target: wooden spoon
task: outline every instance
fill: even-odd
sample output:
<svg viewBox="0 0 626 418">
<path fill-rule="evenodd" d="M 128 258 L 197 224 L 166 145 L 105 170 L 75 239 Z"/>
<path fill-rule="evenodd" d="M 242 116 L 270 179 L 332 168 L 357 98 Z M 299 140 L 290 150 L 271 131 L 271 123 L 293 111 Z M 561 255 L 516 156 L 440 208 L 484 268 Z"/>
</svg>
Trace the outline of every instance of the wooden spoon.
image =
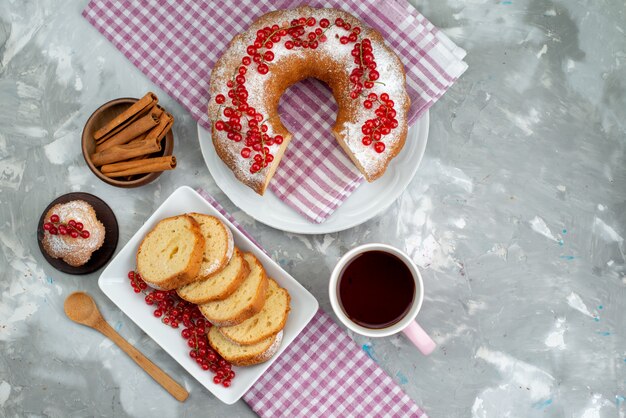
<svg viewBox="0 0 626 418">
<path fill-rule="evenodd" d="M 75 322 L 94 328 L 113 341 L 156 381 L 176 399 L 182 402 L 186 400 L 189 394 L 186 390 L 147 358 L 140 352 L 116 332 L 104 319 L 98 309 L 92 297 L 86 293 L 82 292 L 74 292 L 67 297 L 64 304 L 64 309 L 67 316 Z"/>
</svg>

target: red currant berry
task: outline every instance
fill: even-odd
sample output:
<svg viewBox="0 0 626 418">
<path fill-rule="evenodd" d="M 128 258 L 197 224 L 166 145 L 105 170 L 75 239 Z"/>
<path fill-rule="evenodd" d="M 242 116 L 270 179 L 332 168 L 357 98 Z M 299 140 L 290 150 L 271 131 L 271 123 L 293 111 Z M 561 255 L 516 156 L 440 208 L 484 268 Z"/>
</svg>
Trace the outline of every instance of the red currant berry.
<svg viewBox="0 0 626 418">
<path fill-rule="evenodd" d="M 371 81 L 366 81 L 362 84 L 364 84 L 365 88 L 368 88 L 369 89 L 374 87 L 374 83 Z"/>
<path fill-rule="evenodd" d="M 226 100 L 225 96 L 221 94 L 218 94 L 215 98 L 216 103 L 221 104 L 223 104 Z"/>
<path fill-rule="evenodd" d="M 72 231 L 71 230 L 70 235 L 73 238 L 77 238 L 79 235 L 80 234 L 76 231 Z"/>
<path fill-rule="evenodd" d="M 372 141 L 372 140 L 370 136 L 364 136 L 362 140 L 363 145 L 367 146 L 371 145 Z"/>
<path fill-rule="evenodd" d="M 84 239 L 86 239 L 90 237 L 90 235 L 89 231 L 85 230 L 84 229 L 81 233 L 81 237 Z"/>
<path fill-rule="evenodd" d="M 378 153 L 380 153 L 384 152 L 385 148 L 385 144 L 382 142 L 377 142 L 374 146 L 375 151 Z"/>
<path fill-rule="evenodd" d="M 78 231 L 82 231 L 84 227 L 84 225 L 80 222 L 76 222 L 75 227 Z"/>
<path fill-rule="evenodd" d="M 349 42 L 348 38 L 344 36 L 340 37 L 340 43 L 345 45 L 346 44 Z"/>
<path fill-rule="evenodd" d="M 313 17 L 311 17 L 307 20 L 306 24 L 310 27 L 315 25 L 316 21 L 317 20 Z"/>
<path fill-rule="evenodd" d="M 215 384 L 217 384 L 221 383 L 221 378 L 220 378 L 217 376 L 215 376 L 213 380 Z"/>
<path fill-rule="evenodd" d="M 54 223 L 58 223 L 60 219 L 58 215 L 57 214 L 53 214 L 52 216 L 51 214 L 50 221 Z"/>
<path fill-rule="evenodd" d="M 325 28 L 329 26 L 330 24 L 329 20 L 325 18 L 322 18 L 319 23 L 320 27 Z"/>
<path fill-rule="evenodd" d="M 68 223 L 68 225 L 71 227 L 75 227 L 76 225 L 76 221 L 72 219 L 72 221 L 71 219 Z"/>
<path fill-rule="evenodd" d="M 373 105 L 373 103 L 369 100 L 365 100 L 363 104 L 366 109 L 371 109 Z"/>
<path fill-rule="evenodd" d="M 369 75 L 369 79 L 373 81 L 377 80 L 379 77 L 379 73 L 375 70 L 370 70 Z"/>
<path fill-rule="evenodd" d="M 344 22 L 342 18 L 338 18 L 335 20 L 335 24 L 340 27 L 343 26 Z"/>
<path fill-rule="evenodd" d="M 387 93 L 382 93 L 380 96 L 381 101 L 386 102 L 389 100 L 389 97 Z"/>
<path fill-rule="evenodd" d="M 257 47 L 256 49 L 253 45 L 249 45 L 247 48 L 247 51 L 248 55 L 253 56 L 257 51 Z"/>
<path fill-rule="evenodd" d="M 265 64 L 263 63 L 258 66 L 258 72 L 263 75 L 268 73 L 269 71 L 269 67 Z"/>
<path fill-rule="evenodd" d="M 243 148 L 241 151 L 241 156 L 246 159 L 250 157 L 251 151 L 249 148 Z"/>
<path fill-rule="evenodd" d="M 268 49 L 272 49 L 273 47 L 273 42 L 269 41 L 265 43 L 265 47 Z"/>
<path fill-rule="evenodd" d="M 350 30 L 351 28 L 351 24 L 350 24 L 347 22 L 345 22 L 343 26 L 344 29 L 346 30 Z"/>
<path fill-rule="evenodd" d="M 153 315 L 158 318 L 160 318 L 163 314 L 163 312 L 159 309 L 158 309 L 154 311 Z"/>
<path fill-rule="evenodd" d="M 270 62 L 274 59 L 274 53 L 270 51 L 266 51 L 264 55 L 264 60 Z"/>
<path fill-rule="evenodd" d="M 242 58 L 242 64 L 246 65 L 246 66 L 250 64 L 252 60 L 250 60 L 252 59 L 248 56 Z"/>
<path fill-rule="evenodd" d="M 291 41 L 287 41 L 286 43 L 285 41 L 285 48 L 289 50 L 293 49 L 294 45 L 295 44 Z"/>
<path fill-rule="evenodd" d="M 50 230 L 53 226 L 53 224 L 49 222 L 45 222 L 43 226 L 44 230 L 49 231 L 50 231 Z"/>
</svg>

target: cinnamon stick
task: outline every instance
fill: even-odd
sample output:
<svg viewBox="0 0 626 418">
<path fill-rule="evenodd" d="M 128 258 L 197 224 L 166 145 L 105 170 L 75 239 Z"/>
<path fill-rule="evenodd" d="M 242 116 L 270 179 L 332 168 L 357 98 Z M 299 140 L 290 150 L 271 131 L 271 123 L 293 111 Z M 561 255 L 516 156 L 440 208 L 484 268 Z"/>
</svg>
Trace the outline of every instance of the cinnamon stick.
<svg viewBox="0 0 626 418">
<path fill-rule="evenodd" d="M 167 133 L 171 128 L 174 122 L 173 116 L 169 113 L 165 112 L 159 119 L 159 124 L 147 133 L 146 140 L 155 140 L 160 141 Z"/>
<path fill-rule="evenodd" d="M 101 171 L 108 177 L 121 177 L 165 171 L 174 169 L 176 166 L 176 158 L 173 156 L 162 157 L 150 158 L 142 160 L 116 163 L 102 166 Z"/>
<path fill-rule="evenodd" d="M 95 153 L 91 155 L 91 160 L 94 165 L 98 167 L 103 165 L 131 159 L 135 157 L 161 151 L 160 140 L 147 138 L 141 141 L 120 145 L 116 145 L 103 151 Z"/>
<path fill-rule="evenodd" d="M 155 106 L 158 100 L 157 96 L 153 92 L 148 92 L 147 94 L 136 102 L 126 110 L 94 133 L 94 139 L 99 142 L 105 136 L 115 130 L 119 131 L 120 126 L 126 126 L 136 119 L 147 109 Z"/>
<path fill-rule="evenodd" d="M 95 151 L 99 152 L 112 147 L 112 146 L 125 144 L 142 134 L 153 128 L 159 124 L 159 114 L 164 112 L 157 112 L 155 107 L 153 111 L 135 121 L 120 131 L 116 134 L 97 145 Z"/>
</svg>

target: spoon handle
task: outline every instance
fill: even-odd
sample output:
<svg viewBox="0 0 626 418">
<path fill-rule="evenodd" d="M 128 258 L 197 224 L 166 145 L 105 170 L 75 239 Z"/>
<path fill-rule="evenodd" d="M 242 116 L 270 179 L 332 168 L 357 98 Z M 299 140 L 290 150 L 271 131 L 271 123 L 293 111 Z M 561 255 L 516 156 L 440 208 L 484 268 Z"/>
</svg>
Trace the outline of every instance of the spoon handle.
<svg viewBox="0 0 626 418">
<path fill-rule="evenodd" d="M 128 355 L 145 371 L 158 383 L 176 399 L 181 402 L 185 401 L 189 395 L 187 391 L 167 374 L 147 358 L 139 351 L 122 337 L 105 321 L 99 321 L 95 328 L 114 342 Z"/>
</svg>

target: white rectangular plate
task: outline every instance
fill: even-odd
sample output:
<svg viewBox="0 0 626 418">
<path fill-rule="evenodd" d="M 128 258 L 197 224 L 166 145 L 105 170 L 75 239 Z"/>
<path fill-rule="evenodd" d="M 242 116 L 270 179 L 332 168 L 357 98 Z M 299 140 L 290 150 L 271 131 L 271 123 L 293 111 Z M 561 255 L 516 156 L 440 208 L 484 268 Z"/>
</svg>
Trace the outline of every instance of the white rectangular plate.
<svg viewBox="0 0 626 418">
<path fill-rule="evenodd" d="M 231 404 L 240 399 L 244 394 L 293 341 L 315 314 L 318 308 L 318 303 L 314 296 L 309 292 L 242 233 L 195 191 L 186 185 L 175 190 L 136 233 L 102 273 L 98 282 L 100 288 L 120 309 L 206 388 L 224 403 Z M 180 335 L 182 328 L 174 329 L 161 323 L 160 319 L 154 317 L 152 313 L 153 309 L 145 304 L 143 297 L 134 293 L 127 279 L 128 272 L 135 269 L 135 255 L 144 236 L 162 219 L 189 212 L 198 212 L 215 216 L 222 220 L 232 231 L 236 246 L 244 251 L 253 253 L 263 265 L 268 275 L 291 294 L 291 310 L 285 327 L 281 347 L 275 356 L 267 362 L 251 367 L 234 367 L 236 374 L 231 387 L 227 388 L 213 383 L 213 373 L 201 369 L 188 355 L 189 349 L 186 342 Z"/>
</svg>

